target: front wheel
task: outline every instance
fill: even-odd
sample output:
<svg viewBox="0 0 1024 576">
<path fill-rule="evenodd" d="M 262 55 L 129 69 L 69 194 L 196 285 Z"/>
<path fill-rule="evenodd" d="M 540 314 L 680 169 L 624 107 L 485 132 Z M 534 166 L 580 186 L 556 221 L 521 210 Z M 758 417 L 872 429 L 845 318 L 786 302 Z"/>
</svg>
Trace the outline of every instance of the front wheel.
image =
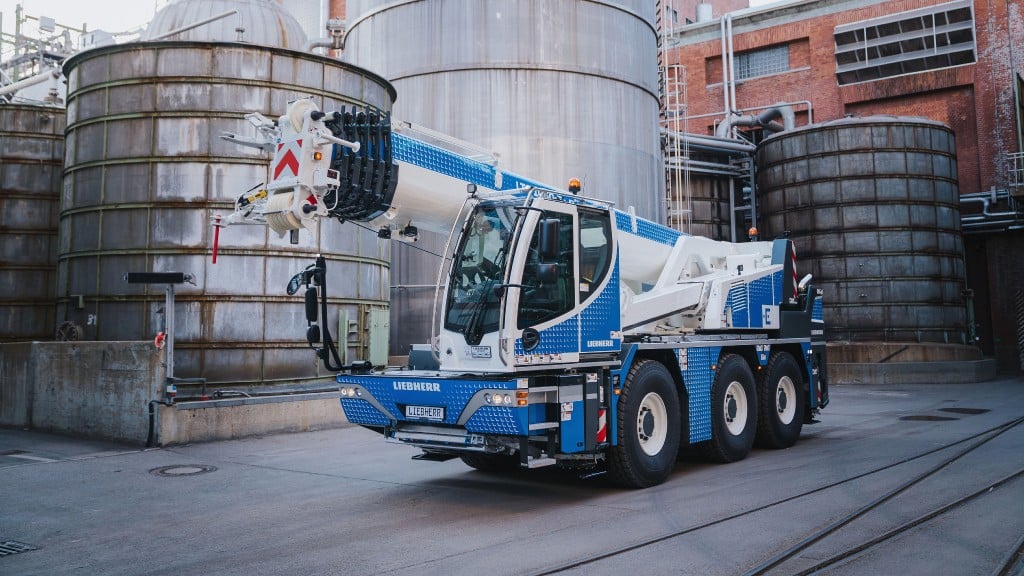
<svg viewBox="0 0 1024 576">
<path fill-rule="evenodd" d="M 680 443 L 680 411 L 678 394 L 670 374 L 663 364 L 653 360 L 639 360 L 632 367 L 619 395 L 617 418 L 618 444 L 610 449 L 608 459 L 609 475 L 613 482 L 627 487 L 644 488 L 664 482 L 673 470 Z"/>
<path fill-rule="evenodd" d="M 796 442 L 801 432 L 805 409 L 804 391 L 805 387 L 801 369 L 792 355 L 786 352 L 773 353 L 758 385 L 758 395 L 761 407 L 757 436 L 757 444 L 762 447 L 777 449 L 788 448 Z"/>
<path fill-rule="evenodd" d="M 720 358 L 718 369 L 711 390 L 711 439 L 696 445 L 697 451 L 708 460 L 725 463 L 737 461 L 746 457 L 752 447 L 755 437 L 758 407 L 753 374 L 743 356 L 728 354 Z"/>
</svg>

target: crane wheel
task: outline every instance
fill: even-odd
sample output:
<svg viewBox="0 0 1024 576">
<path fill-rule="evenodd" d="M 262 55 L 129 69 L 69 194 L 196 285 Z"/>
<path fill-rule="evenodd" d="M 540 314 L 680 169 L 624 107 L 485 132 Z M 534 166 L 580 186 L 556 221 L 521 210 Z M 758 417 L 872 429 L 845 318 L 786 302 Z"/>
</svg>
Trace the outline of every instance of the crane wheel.
<svg viewBox="0 0 1024 576">
<path fill-rule="evenodd" d="M 719 359 L 718 369 L 711 387 L 711 439 L 695 445 L 696 451 L 707 460 L 725 463 L 741 460 L 748 454 L 754 442 L 757 423 L 758 408 L 754 377 L 748 364 L 742 356 L 735 354 L 726 354 Z"/>
<path fill-rule="evenodd" d="M 615 483 L 629 488 L 644 488 L 664 482 L 673 471 L 679 447 L 681 431 L 679 397 L 671 376 L 665 366 L 654 360 L 638 360 L 630 370 L 618 399 L 617 422 L 618 444 L 610 448 L 608 455 L 608 470 L 610 479 Z"/>
<path fill-rule="evenodd" d="M 801 432 L 805 413 L 805 380 L 798 364 L 789 352 L 776 352 L 771 357 L 758 383 L 758 398 L 760 405 L 756 443 L 759 447 L 777 449 L 788 448 L 796 442 Z"/>
</svg>

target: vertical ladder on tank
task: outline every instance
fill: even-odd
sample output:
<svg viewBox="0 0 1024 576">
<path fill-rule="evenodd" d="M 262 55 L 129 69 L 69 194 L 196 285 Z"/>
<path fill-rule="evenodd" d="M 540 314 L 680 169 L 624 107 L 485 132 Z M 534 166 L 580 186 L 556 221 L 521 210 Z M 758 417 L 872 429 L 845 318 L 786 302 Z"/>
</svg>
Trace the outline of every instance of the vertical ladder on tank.
<svg viewBox="0 0 1024 576">
<path fill-rule="evenodd" d="M 666 226 L 691 234 L 692 216 L 688 142 L 681 136 L 687 132 L 687 99 L 686 70 L 684 66 L 673 61 L 671 49 L 676 45 L 671 37 L 672 29 L 676 24 L 675 11 L 666 1 L 658 2 L 657 24 L 659 31 L 659 70 L 662 93 L 661 104 L 661 126 L 670 133 L 664 140 L 663 149 L 665 166 L 666 200 Z"/>
</svg>

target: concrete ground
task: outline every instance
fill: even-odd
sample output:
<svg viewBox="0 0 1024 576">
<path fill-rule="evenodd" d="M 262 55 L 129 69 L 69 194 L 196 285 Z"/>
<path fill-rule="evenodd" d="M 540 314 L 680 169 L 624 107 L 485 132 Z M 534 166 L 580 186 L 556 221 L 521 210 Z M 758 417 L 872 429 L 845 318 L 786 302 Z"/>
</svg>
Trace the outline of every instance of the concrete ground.
<svg viewBox="0 0 1024 576">
<path fill-rule="evenodd" d="M 471 470 L 457 460 L 441 463 L 410 461 L 416 450 L 387 444 L 376 434 L 358 427 L 147 450 L 17 430 L 0 430 L 0 575 L 113 574 L 468 574 L 743 574 L 925 472 L 935 472 L 767 573 L 792 575 L 971 493 L 978 497 L 823 569 L 824 574 L 990 574 L 1018 545 L 1024 532 L 1024 478 L 1013 475 L 1024 471 L 1024 424 L 996 429 L 1024 416 L 1024 377 L 1003 378 L 981 384 L 836 386 L 830 404 L 794 447 L 783 451 L 755 450 L 746 460 L 724 466 L 681 461 L 668 483 L 634 492 L 609 486 L 601 477 L 577 479 L 542 471 L 498 477 Z"/>
</svg>

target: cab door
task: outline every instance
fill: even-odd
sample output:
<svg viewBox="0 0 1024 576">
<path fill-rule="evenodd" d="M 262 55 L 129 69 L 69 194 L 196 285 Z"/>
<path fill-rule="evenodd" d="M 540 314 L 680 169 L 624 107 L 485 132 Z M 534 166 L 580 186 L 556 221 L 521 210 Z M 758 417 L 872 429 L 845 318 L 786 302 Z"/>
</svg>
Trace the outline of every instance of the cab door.
<svg viewBox="0 0 1024 576">
<path fill-rule="evenodd" d="M 538 198 L 531 205 L 513 265 L 511 285 L 515 287 L 508 295 L 504 317 L 504 328 L 514 339 L 512 350 L 516 367 L 578 362 L 580 354 L 579 275 L 578 250 L 578 214 L 575 206 Z M 551 250 L 551 238 L 542 243 L 542 237 L 547 233 L 555 234 L 557 249 Z"/>
</svg>

